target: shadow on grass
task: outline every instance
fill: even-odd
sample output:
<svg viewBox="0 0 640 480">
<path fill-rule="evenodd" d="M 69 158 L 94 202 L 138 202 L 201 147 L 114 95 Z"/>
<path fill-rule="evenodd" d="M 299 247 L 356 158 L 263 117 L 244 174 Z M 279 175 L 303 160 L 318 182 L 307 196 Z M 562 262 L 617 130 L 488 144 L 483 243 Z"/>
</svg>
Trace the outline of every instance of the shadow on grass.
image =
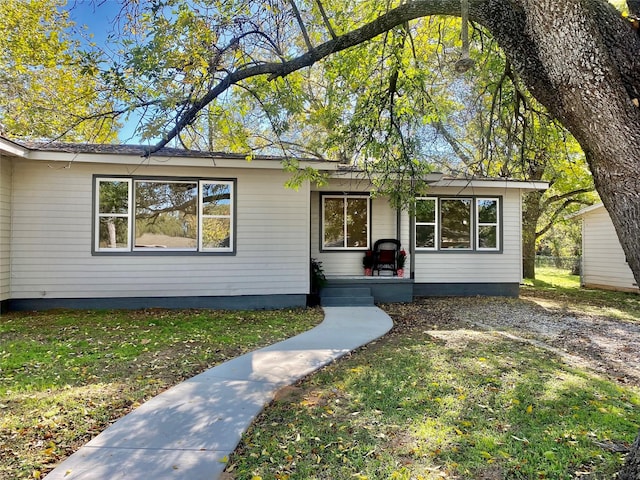
<svg viewBox="0 0 640 480">
<path fill-rule="evenodd" d="M 626 446 L 632 441 L 640 424 L 639 399 L 636 393 L 567 366 L 555 355 L 526 344 L 503 339 L 489 333 L 458 329 L 442 331 L 416 329 L 403 335 L 387 338 L 351 357 L 328 368 L 298 385 L 298 394 L 267 409 L 247 435 L 231 462 L 238 479 L 255 474 L 265 478 L 366 478 L 370 479 L 451 478 L 493 479 L 500 478 L 574 478 L 576 471 L 589 472 L 591 478 L 612 478 L 622 462 L 621 454 L 602 446 L 608 444 Z"/>
</svg>

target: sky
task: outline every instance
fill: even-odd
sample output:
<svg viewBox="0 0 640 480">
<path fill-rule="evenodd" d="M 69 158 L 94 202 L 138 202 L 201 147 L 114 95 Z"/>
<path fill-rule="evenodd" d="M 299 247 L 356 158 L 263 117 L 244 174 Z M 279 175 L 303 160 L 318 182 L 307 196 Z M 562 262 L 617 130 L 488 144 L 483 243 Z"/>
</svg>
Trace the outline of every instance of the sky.
<svg viewBox="0 0 640 480">
<path fill-rule="evenodd" d="M 116 0 L 69 0 L 66 7 L 71 19 L 75 22 L 78 27 L 87 26 L 87 33 L 94 34 L 94 41 L 99 44 L 103 44 L 106 40 L 109 32 L 113 31 L 114 25 L 113 23 L 121 8 L 121 2 Z"/>
<path fill-rule="evenodd" d="M 115 0 L 69 0 L 65 9 L 69 12 L 70 18 L 76 25 L 78 32 L 75 36 L 84 43 L 91 41 L 95 42 L 98 46 L 104 46 L 109 34 L 113 33 L 116 28 L 115 21 L 122 7 L 122 2 Z M 137 122 L 136 117 L 124 124 L 119 133 L 119 140 L 123 143 L 141 143 L 138 137 L 134 135 L 135 126 Z M 80 34 L 83 30 L 85 34 Z"/>
</svg>

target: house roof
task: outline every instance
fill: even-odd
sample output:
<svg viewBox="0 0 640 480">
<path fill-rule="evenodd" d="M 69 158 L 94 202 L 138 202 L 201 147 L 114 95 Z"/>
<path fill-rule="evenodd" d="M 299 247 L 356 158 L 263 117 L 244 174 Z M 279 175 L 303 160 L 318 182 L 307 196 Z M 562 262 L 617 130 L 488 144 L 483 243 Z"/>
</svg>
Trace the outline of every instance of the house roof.
<svg viewBox="0 0 640 480">
<path fill-rule="evenodd" d="M 28 149 L 21 145 L 15 142 L 0 136 L 0 153 L 4 153 L 8 155 L 21 157 L 26 155 L 28 153 Z"/>
<path fill-rule="evenodd" d="M 281 162 L 286 158 L 280 156 L 258 155 L 250 157 L 244 154 L 191 150 L 166 147 L 152 153 L 149 146 L 139 145 L 100 144 L 22 141 L 18 143 L 0 137 L 0 152 L 10 156 L 17 156 L 26 158 L 30 160 L 72 162 L 127 164 L 170 165 L 170 159 L 181 159 L 173 166 L 200 166 L 241 167 L 245 165 L 249 165 L 254 168 L 282 168 Z M 316 158 L 295 158 L 299 163 L 305 166 L 312 166 L 324 170 L 337 170 L 342 163 Z"/>
<path fill-rule="evenodd" d="M 581 217 L 589 213 L 597 210 L 604 207 L 603 203 L 596 203 L 596 204 L 586 207 L 580 210 L 579 211 L 567 216 L 568 219 L 577 218 Z"/>
<path fill-rule="evenodd" d="M 125 164 L 133 164 L 168 165 L 168 159 L 175 158 L 180 159 L 179 166 L 215 166 L 219 167 L 282 168 L 281 162 L 287 158 L 280 156 L 258 155 L 249 158 L 244 154 L 190 150 L 165 147 L 149 155 L 150 146 L 140 145 L 98 144 L 47 142 L 13 141 L 0 137 L 0 153 L 32 160 L 49 161 Z M 465 177 L 447 177 L 440 173 L 427 174 L 427 180 L 433 187 L 452 187 L 463 188 L 467 187 L 518 188 L 524 190 L 544 190 L 548 188 L 548 183 L 539 181 L 526 181 L 503 178 Z M 304 166 L 311 166 L 319 170 L 333 172 L 332 177 L 356 176 L 361 178 L 364 173 L 353 166 L 330 160 L 315 158 L 294 158 Z"/>
<path fill-rule="evenodd" d="M 32 151 L 40 151 L 70 153 L 76 154 L 83 153 L 130 155 L 134 155 L 142 157 L 152 156 L 169 157 L 200 158 L 217 158 L 245 160 L 248 155 L 224 152 L 193 150 L 164 147 L 150 154 L 152 146 L 128 144 L 96 144 L 22 141 L 20 144 Z M 256 159 L 281 161 L 283 157 L 264 155 L 257 155 L 252 157 Z M 302 158 L 298 160 L 317 161 L 329 161 L 316 158 Z"/>
<path fill-rule="evenodd" d="M 436 183 L 431 184 L 432 187 L 454 187 L 458 188 L 473 187 L 477 188 L 481 187 L 494 188 L 518 188 L 522 190 L 527 190 L 531 191 L 538 190 L 545 190 L 549 188 L 548 182 L 540 181 L 519 180 L 510 178 L 482 177 L 469 176 L 459 176 L 455 177 L 444 177 Z"/>
</svg>

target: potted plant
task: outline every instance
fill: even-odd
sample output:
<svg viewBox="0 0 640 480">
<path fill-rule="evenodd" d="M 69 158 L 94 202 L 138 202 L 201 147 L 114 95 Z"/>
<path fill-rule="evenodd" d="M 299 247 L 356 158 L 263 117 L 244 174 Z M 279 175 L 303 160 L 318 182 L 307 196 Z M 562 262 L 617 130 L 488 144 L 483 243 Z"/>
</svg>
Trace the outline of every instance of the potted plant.
<svg viewBox="0 0 640 480">
<path fill-rule="evenodd" d="M 404 268 L 406 260 L 406 252 L 403 248 L 398 252 L 397 263 L 397 276 L 399 277 L 403 277 L 404 273 Z"/>
<path fill-rule="evenodd" d="M 365 276 L 370 276 L 372 275 L 372 271 L 374 260 L 373 253 L 371 250 L 367 250 L 363 258 L 362 262 L 364 270 Z"/>
<path fill-rule="evenodd" d="M 320 304 L 320 292 L 323 287 L 327 284 L 327 282 L 322 265 L 322 263 L 315 259 L 311 257 L 311 292 L 307 300 L 308 306 L 316 306 Z"/>
</svg>

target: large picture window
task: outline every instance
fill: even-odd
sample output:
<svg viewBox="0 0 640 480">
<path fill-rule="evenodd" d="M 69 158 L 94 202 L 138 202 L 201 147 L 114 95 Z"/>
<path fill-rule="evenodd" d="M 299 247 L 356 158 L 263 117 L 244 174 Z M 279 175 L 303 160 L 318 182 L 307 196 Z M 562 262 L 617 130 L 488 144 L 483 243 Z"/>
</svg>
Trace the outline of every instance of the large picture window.
<svg viewBox="0 0 640 480">
<path fill-rule="evenodd" d="M 451 251 L 455 250 L 496 251 L 500 250 L 500 217 L 499 198 L 458 197 L 446 198 L 427 197 L 417 199 L 415 209 L 415 245 L 417 250 L 428 250 Z"/>
<path fill-rule="evenodd" d="M 95 252 L 231 252 L 233 247 L 233 181 L 126 178 L 96 178 L 96 219 Z"/>
<path fill-rule="evenodd" d="M 352 249 L 365 250 L 369 248 L 369 212 L 370 200 L 368 196 L 353 196 L 323 195 L 322 200 L 322 247 L 326 250 L 337 250 Z"/>
<path fill-rule="evenodd" d="M 471 199 L 465 198 L 445 198 L 440 200 L 440 249 L 471 249 L 471 213 L 472 203 Z"/>
</svg>

